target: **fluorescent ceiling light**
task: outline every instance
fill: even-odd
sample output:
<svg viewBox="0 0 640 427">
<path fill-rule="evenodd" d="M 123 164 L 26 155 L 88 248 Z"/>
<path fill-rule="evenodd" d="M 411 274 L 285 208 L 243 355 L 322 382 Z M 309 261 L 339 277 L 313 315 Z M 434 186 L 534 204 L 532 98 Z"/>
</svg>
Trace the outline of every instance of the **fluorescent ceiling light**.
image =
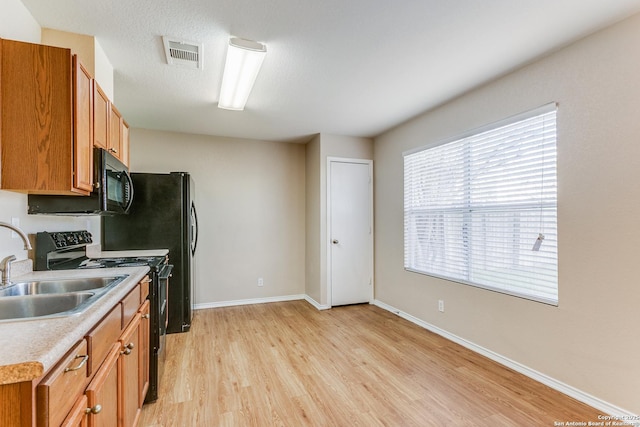
<svg viewBox="0 0 640 427">
<path fill-rule="evenodd" d="M 243 110 L 253 86 L 256 78 L 266 54 L 266 46 L 258 42 L 235 38 L 231 38 L 229 43 L 218 105 L 219 108 L 234 110 Z"/>
</svg>

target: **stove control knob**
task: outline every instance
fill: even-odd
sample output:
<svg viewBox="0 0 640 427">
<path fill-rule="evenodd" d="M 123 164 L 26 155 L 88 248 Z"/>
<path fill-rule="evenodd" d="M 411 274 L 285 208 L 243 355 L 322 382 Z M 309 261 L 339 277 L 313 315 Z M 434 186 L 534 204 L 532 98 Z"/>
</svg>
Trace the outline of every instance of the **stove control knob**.
<svg viewBox="0 0 640 427">
<path fill-rule="evenodd" d="M 57 248 L 61 248 L 65 246 L 65 236 L 61 233 L 53 233 L 51 236 L 53 240 L 55 245 Z"/>
</svg>

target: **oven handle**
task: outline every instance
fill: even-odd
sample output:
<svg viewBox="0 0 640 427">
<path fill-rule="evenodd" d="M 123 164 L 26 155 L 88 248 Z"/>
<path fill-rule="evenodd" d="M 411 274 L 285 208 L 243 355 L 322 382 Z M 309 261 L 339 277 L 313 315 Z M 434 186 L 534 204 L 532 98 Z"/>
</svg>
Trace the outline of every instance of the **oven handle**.
<svg viewBox="0 0 640 427">
<path fill-rule="evenodd" d="M 166 264 L 160 271 L 158 274 L 158 279 L 161 280 L 167 280 L 170 276 L 171 278 L 171 273 L 174 266 L 170 264 Z"/>
</svg>

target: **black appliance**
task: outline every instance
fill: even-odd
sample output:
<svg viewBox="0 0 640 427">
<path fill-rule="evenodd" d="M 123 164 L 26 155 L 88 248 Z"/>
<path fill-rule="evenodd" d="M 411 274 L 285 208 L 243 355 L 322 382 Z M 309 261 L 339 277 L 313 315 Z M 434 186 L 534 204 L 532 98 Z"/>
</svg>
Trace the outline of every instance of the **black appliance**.
<svg viewBox="0 0 640 427">
<path fill-rule="evenodd" d="M 190 328 L 195 289 L 194 254 L 196 250 L 198 234 L 196 209 L 194 202 L 194 183 L 192 177 L 187 172 L 172 172 L 167 174 L 157 173 L 131 173 L 133 185 L 136 189 L 136 197 L 127 216 L 102 217 L 102 250 L 168 249 L 171 262 L 174 266 L 168 293 L 169 317 L 167 333 L 187 332 Z"/>
<path fill-rule="evenodd" d="M 40 232 L 36 234 L 36 270 L 56 270 L 106 268 L 119 267 L 149 266 L 150 285 L 148 298 L 150 302 L 150 349 L 149 372 L 149 388 L 145 399 L 147 403 L 155 401 L 158 397 L 159 383 L 164 367 L 166 356 L 165 346 L 166 328 L 168 319 L 167 306 L 167 291 L 173 266 L 168 263 L 168 256 L 145 256 L 106 258 L 87 258 L 86 253 L 86 246 L 92 243 L 92 235 L 87 231 L 71 231 L 69 232 Z"/>
<path fill-rule="evenodd" d="M 79 215 L 111 215 L 127 213 L 133 200 L 134 188 L 127 167 L 110 153 L 103 149 L 95 148 L 93 153 L 94 163 L 94 189 L 89 196 L 28 195 L 28 214 L 36 214 Z"/>
</svg>

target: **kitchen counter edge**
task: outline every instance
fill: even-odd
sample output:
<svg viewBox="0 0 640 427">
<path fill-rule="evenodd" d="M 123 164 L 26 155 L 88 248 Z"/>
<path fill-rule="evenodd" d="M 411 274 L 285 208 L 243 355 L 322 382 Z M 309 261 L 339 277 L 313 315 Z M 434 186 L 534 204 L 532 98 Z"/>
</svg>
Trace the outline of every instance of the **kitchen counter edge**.
<svg viewBox="0 0 640 427">
<path fill-rule="evenodd" d="M 0 322 L 0 356 L 0 385 L 36 380 L 46 373 L 78 342 L 117 304 L 132 290 L 149 271 L 149 267 L 133 267 L 83 270 L 36 271 L 19 276 L 21 281 L 36 280 L 89 278 L 94 277 L 105 277 L 119 275 L 129 275 L 126 279 L 111 289 L 83 312 L 75 315 L 61 317 Z"/>
</svg>

